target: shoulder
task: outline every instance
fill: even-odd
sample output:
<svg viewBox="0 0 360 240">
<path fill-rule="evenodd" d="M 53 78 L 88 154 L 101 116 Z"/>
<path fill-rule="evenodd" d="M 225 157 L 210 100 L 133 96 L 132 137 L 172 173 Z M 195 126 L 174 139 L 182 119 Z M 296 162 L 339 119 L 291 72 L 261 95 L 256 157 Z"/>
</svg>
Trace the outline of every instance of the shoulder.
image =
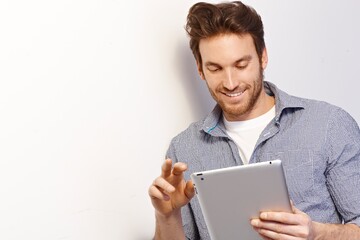
<svg viewBox="0 0 360 240">
<path fill-rule="evenodd" d="M 347 132 L 346 129 L 350 129 L 355 132 L 358 132 L 358 125 L 352 116 L 346 111 L 340 107 L 324 101 L 294 96 L 282 91 L 275 87 L 270 85 L 276 97 L 277 113 L 283 126 L 288 129 L 293 129 L 295 128 L 302 133 L 307 134 L 328 137 L 338 131 Z"/>
<path fill-rule="evenodd" d="M 189 125 L 189 127 L 183 131 L 173 138 L 171 143 L 173 144 L 192 145 L 197 145 L 203 143 L 204 140 L 208 138 L 214 134 L 212 130 L 214 130 L 218 125 L 221 120 L 220 120 L 222 113 L 220 106 L 216 105 L 214 108 L 207 116 L 200 120 Z M 221 131 L 217 134 L 222 134 Z M 212 132 L 211 135 L 207 133 Z"/>
<path fill-rule="evenodd" d="M 296 97 L 292 97 L 297 99 L 302 102 L 304 107 L 304 111 L 306 112 L 315 118 L 321 117 L 321 116 L 325 117 L 330 121 L 342 120 L 351 121 L 355 121 L 351 115 L 346 111 L 342 108 L 340 107 L 327 102 L 318 100 L 304 98 Z"/>
<path fill-rule="evenodd" d="M 353 119 L 350 114 L 340 107 L 327 102 L 318 100 L 300 97 L 291 95 L 284 92 L 278 89 L 277 90 L 277 99 L 280 102 L 281 110 L 285 109 L 291 112 L 301 110 L 300 112 L 306 116 L 310 117 L 314 120 L 323 120 L 332 118 L 333 119 L 345 118 L 350 120 L 354 120 Z"/>
<path fill-rule="evenodd" d="M 360 138 L 360 132 L 358 123 L 356 121 L 347 111 L 340 107 L 324 101 L 310 99 L 291 96 L 294 100 L 302 103 L 302 107 L 300 111 L 293 111 L 292 113 L 295 118 L 301 122 L 303 127 L 302 130 L 305 130 L 306 128 L 310 129 L 315 132 L 313 134 L 323 132 L 328 140 L 341 138 L 349 140 L 352 138 Z"/>
<path fill-rule="evenodd" d="M 295 96 L 288 93 L 278 88 L 277 86 L 270 82 L 265 82 L 265 88 L 271 95 L 275 96 L 276 108 L 278 115 L 284 115 L 296 113 L 297 117 L 310 115 L 315 119 L 318 117 L 328 117 L 334 112 L 339 111 L 343 111 L 342 109 L 336 106 L 324 101 L 317 100 Z"/>
<path fill-rule="evenodd" d="M 173 137 L 171 141 L 171 145 L 177 145 L 186 143 L 187 144 L 191 144 L 192 141 L 196 141 L 203 133 L 202 126 L 203 128 L 204 120 L 206 119 L 203 119 L 196 122 L 191 123 L 187 128 L 178 134 L 174 137 Z"/>
<path fill-rule="evenodd" d="M 202 130 L 202 124 L 204 120 L 202 120 L 197 122 L 191 123 L 188 128 L 181 132 L 172 139 L 166 154 L 166 158 L 170 158 L 177 162 L 183 162 L 188 163 L 189 159 L 194 159 L 189 156 L 195 153 L 200 149 L 201 149 L 202 139 L 201 135 L 206 134 Z"/>
</svg>

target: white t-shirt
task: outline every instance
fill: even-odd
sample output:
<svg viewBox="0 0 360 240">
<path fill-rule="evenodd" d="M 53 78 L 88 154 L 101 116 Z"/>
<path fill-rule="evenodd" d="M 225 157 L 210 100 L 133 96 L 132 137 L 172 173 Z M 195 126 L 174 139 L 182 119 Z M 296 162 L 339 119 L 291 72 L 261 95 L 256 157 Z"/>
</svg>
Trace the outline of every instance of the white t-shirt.
<svg viewBox="0 0 360 240">
<path fill-rule="evenodd" d="M 260 135 L 265 128 L 275 116 L 275 106 L 273 106 L 268 112 L 256 118 L 244 121 L 227 121 L 223 115 L 223 120 L 225 127 L 227 133 L 238 146 L 240 156 L 244 164 L 248 164 L 255 147 L 257 141 Z"/>
</svg>

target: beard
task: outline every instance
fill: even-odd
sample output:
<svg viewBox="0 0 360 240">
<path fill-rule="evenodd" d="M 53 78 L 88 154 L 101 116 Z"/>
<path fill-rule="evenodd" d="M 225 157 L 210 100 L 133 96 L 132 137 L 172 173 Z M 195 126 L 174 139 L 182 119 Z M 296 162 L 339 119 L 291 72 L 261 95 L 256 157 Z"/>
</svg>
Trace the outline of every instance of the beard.
<svg viewBox="0 0 360 240">
<path fill-rule="evenodd" d="M 233 104 L 229 103 L 225 101 L 220 97 L 216 94 L 223 94 L 223 92 L 230 92 L 222 86 L 217 87 L 215 91 L 211 90 L 208 86 L 210 92 L 213 98 L 219 105 L 223 111 L 224 114 L 232 119 L 238 119 L 242 116 L 245 116 L 251 112 L 257 104 L 261 94 L 263 87 L 263 80 L 264 78 L 263 73 L 263 69 L 260 67 L 259 71 L 256 77 L 252 82 L 252 84 L 248 84 L 248 83 L 241 85 L 242 92 L 246 90 L 246 94 L 249 95 L 239 103 Z M 239 89 L 234 89 L 233 92 L 235 92 Z"/>
</svg>

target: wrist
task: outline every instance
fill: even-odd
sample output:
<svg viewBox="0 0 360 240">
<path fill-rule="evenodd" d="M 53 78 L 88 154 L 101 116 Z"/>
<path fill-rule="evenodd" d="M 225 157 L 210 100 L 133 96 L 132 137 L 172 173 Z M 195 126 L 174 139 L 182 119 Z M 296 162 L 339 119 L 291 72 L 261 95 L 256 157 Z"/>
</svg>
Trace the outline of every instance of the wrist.
<svg viewBox="0 0 360 240">
<path fill-rule="evenodd" d="M 185 236 L 183 231 L 182 222 L 181 211 L 180 209 L 178 210 L 174 210 L 174 211 L 170 213 L 172 214 L 164 215 L 158 212 L 155 213 L 156 221 L 156 225 L 155 238 L 153 239 L 160 240 L 181 240 L 185 239 Z"/>
<path fill-rule="evenodd" d="M 325 238 L 323 238 L 324 234 L 324 228 L 325 224 L 313 221 L 312 224 L 312 226 L 313 234 L 311 239 L 314 240 L 320 240 Z"/>
<path fill-rule="evenodd" d="M 155 213 L 156 220 L 162 222 L 171 222 L 175 221 L 176 222 L 180 221 L 182 222 L 181 214 L 181 210 L 179 209 L 175 210 L 174 209 L 171 213 L 167 214 L 163 214 L 157 211 Z"/>
<path fill-rule="evenodd" d="M 360 229 L 357 225 L 351 224 L 336 224 L 324 223 L 312 222 L 313 226 L 314 238 L 311 239 L 318 240 L 329 240 L 348 239 L 360 239 Z"/>
</svg>

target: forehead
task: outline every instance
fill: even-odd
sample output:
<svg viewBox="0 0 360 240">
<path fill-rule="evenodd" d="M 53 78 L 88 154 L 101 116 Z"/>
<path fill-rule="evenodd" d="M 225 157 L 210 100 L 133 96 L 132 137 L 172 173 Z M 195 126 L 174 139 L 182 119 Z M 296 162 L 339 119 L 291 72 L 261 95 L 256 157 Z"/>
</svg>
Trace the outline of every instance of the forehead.
<svg viewBox="0 0 360 240">
<path fill-rule="evenodd" d="M 203 65 L 207 62 L 212 62 L 222 64 L 230 64 L 246 56 L 250 56 L 257 59 L 257 54 L 253 39 L 250 34 L 239 35 L 237 34 L 224 34 L 200 40 L 199 47 Z"/>
</svg>

